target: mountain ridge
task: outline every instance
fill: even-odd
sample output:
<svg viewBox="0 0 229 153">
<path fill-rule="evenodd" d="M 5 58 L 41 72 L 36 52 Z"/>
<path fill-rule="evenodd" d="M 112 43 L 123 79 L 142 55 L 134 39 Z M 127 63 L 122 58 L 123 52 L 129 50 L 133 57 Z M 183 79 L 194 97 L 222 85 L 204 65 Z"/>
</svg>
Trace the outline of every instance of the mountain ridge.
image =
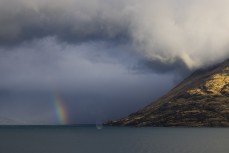
<svg viewBox="0 0 229 153">
<path fill-rule="evenodd" d="M 127 117 L 114 121 L 109 121 L 106 123 L 107 125 L 126 126 L 156 126 L 160 127 L 175 126 L 198 127 L 229 127 L 229 58 L 222 63 L 208 69 L 204 70 L 200 70 L 196 71 L 180 83 L 166 94 L 154 102 L 136 112 L 131 114 Z"/>
</svg>

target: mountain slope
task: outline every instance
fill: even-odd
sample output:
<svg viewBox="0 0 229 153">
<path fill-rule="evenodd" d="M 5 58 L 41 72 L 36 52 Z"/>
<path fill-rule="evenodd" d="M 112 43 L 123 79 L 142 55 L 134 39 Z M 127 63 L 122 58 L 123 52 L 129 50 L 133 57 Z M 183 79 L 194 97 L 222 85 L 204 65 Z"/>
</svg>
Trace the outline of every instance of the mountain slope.
<svg viewBox="0 0 229 153">
<path fill-rule="evenodd" d="M 182 126 L 199 127 L 203 126 L 224 127 L 229 127 L 229 59 L 220 64 L 212 68 L 207 70 L 197 71 L 189 77 L 183 81 L 176 87 L 164 96 L 149 105 L 138 112 L 134 113 L 127 117 L 116 121 L 110 121 L 106 124 L 111 125 L 134 126 Z"/>
</svg>

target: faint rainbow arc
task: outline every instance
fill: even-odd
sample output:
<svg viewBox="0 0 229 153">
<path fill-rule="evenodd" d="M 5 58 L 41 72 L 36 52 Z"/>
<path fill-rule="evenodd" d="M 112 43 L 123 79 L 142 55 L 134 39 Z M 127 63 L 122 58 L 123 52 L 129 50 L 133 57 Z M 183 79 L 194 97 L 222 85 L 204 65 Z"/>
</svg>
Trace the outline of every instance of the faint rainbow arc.
<svg viewBox="0 0 229 153">
<path fill-rule="evenodd" d="M 55 106 L 56 114 L 60 123 L 63 124 L 69 124 L 69 119 L 68 110 L 66 104 L 62 99 L 61 96 L 57 95 L 55 97 Z"/>
</svg>

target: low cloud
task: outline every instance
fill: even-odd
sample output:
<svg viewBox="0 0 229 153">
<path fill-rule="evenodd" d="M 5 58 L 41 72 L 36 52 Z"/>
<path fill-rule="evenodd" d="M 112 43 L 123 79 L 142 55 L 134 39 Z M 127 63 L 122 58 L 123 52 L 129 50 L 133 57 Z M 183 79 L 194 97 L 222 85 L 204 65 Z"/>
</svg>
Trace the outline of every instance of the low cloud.
<svg viewBox="0 0 229 153">
<path fill-rule="evenodd" d="M 77 45 L 61 42 L 54 37 L 49 37 L 20 44 L 16 47 L 6 48 L 0 48 L 0 68 L 1 72 L 0 81 L 0 86 L 2 89 L 0 92 L 0 99 L 1 103 L 0 116 L 11 118 L 26 124 L 59 124 L 56 114 L 55 105 L 55 94 L 61 95 L 69 112 L 70 123 L 89 123 L 102 122 L 109 119 L 121 117 L 139 109 L 161 95 L 174 85 L 174 74 L 163 75 L 155 73 L 144 72 L 143 68 L 133 68 L 139 64 L 140 58 L 136 54 L 132 54 L 132 50 L 129 46 L 123 45 L 108 44 L 107 42 L 92 42 L 77 44 Z"/>
</svg>

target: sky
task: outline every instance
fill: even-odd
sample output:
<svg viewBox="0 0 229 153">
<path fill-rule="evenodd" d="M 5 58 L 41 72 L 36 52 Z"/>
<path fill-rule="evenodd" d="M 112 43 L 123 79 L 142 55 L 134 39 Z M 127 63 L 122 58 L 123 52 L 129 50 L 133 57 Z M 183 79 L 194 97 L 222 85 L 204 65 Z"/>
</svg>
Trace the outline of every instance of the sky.
<svg viewBox="0 0 229 153">
<path fill-rule="evenodd" d="M 167 92 L 195 70 L 209 67 L 228 58 L 229 37 L 228 33 L 229 25 L 229 12 L 227 0 L 133 0 L 54 0 L 0 0 L 0 112 L 0 118 L 12 120 L 19 124 L 78 124 L 101 123 L 108 120 L 121 118 L 142 108 L 155 100 Z"/>
</svg>

